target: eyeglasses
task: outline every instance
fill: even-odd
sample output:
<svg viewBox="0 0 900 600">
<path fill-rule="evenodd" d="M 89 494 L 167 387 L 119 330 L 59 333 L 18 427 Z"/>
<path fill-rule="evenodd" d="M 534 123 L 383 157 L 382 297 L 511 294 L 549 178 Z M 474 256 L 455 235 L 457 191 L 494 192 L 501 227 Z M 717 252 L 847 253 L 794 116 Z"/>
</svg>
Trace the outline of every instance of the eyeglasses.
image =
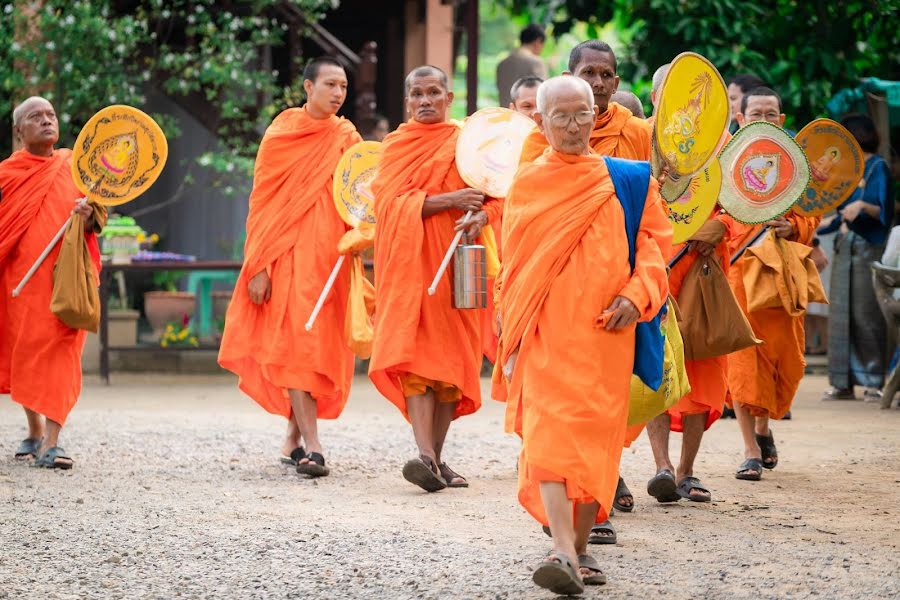
<svg viewBox="0 0 900 600">
<path fill-rule="evenodd" d="M 550 116 L 549 119 L 551 125 L 558 128 L 563 128 L 568 126 L 570 122 L 574 119 L 575 123 L 580 126 L 588 125 L 593 123 L 595 117 L 593 111 L 582 111 L 574 113 L 556 113 Z"/>
</svg>

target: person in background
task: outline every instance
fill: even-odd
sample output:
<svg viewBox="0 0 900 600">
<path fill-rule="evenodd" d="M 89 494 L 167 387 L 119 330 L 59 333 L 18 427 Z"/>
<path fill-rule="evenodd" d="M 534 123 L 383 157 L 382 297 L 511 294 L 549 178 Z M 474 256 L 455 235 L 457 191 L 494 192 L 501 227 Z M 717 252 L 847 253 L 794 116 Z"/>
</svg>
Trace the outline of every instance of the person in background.
<svg viewBox="0 0 900 600">
<path fill-rule="evenodd" d="M 741 113 L 742 101 L 745 94 L 755 88 L 768 86 L 763 80 L 754 74 L 740 74 L 733 77 L 729 80 L 727 90 L 731 112 L 732 121 L 729 127 L 729 132 L 733 134 L 739 129 L 739 124 L 737 120 L 737 115 Z"/>
<path fill-rule="evenodd" d="M 358 130 L 364 141 L 374 141 L 381 142 L 390 130 L 390 125 L 388 119 L 382 115 L 376 113 L 371 116 L 360 119 Z"/>
<path fill-rule="evenodd" d="M 536 101 L 537 89 L 543 81 L 540 77 L 534 76 L 529 76 L 518 79 L 512 86 L 510 92 L 510 99 L 509 108 L 531 118 L 536 111 Z"/>
<path fill-rule="evenodd" d="M 646 119 L 642 103 L 638 97 L 632 92 L 622 90 L 624 91 L 617 91 L 611 96 L 610 101 L 617 103 L 629 109 L 635 117 L 642 119 Z"/>
<path fill-rule="evenodd" d="M 529 24 L 520 32 L 520 46 L 499 63 L 496 70 L 496 79 L 499 96 L 499 106 L 508 106 L 512 101 L 510 92 L 513 85 L 519 79 L 530 76 L 538 77 L 542 80 L 547 78 L 548 74 L 547 66 L 540 57 L 546 39 L 546 35 L 542 26 L 535 24 Z"/>
<path fill-rule="evenodd" d="M 855 399 L 854 386 L 864 386 L 866 399 L 879 399 L 886 369 L 886 325 L 876 299 L 869 264 L 880 259 L 884 252 L 894 217 L 890 170 L 886 162 L 876 154 L 879 144 L 879 137 L 874 122 L 866 115 L 849 115 L 840 122 L 858 141 L 865 157 L 864 175 L 854 193 L 840 206 L 834 219 L 818 232 L 824 234 L 840 230 L 835 245 L 834 260 L 831 274 L 829 320 L 829 379 L 832 389 L 825 393 L 823 399 Z"/>
</svg>

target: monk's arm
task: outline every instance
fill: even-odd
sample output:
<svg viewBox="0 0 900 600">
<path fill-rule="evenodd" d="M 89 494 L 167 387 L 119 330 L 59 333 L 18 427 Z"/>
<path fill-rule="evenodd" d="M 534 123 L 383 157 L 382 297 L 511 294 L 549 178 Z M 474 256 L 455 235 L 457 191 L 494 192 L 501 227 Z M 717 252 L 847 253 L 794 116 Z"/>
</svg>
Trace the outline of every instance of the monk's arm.
<svg viewBox="0 0 900 600">
<path fill-rule="evenodd" d="M 454 209 L 458 209 L 465 212 L 471 211 L 476 212 L 480 211 L 484 202 L 484 194 L 471 188 L 466 188 L 456 191 L 428 196 L 424 199 L 422 210 L 422 215 L 423 219 L 448 210 Z"/>
<path fill-rule="evenodd" d="M 483 207 L 484 212 L 487 214 L 488 219 L 488 223 L 496 228 L 501 221 L 503 209 L 503 199 L 499 199 L 488 197 L 486 197 Z"/>
<path fill-rule="evenodd" d="M 665 303 L 669 293 L 666 266 L 667 256 L 672 246 L 672 227 L 667 217 L 658 192 L 658 187 L 655 181 L 651 182 L 636 242 L 635 267 L 630 280 L 619 294 L 629 300 L 641 314 L 639 321 L 646 321 L 656 315 Z"/>
<path fill-rule="evenodd" d="M 786 215 L 787 220 L 792 224 L 793 232 L 789 239 L 806 245 L 811 245 L 812 240 L 815 236 L 816 230 L 821 220 L 821 217 L 810 217 L 802 216 L 791 212 Z"/>
</svg>

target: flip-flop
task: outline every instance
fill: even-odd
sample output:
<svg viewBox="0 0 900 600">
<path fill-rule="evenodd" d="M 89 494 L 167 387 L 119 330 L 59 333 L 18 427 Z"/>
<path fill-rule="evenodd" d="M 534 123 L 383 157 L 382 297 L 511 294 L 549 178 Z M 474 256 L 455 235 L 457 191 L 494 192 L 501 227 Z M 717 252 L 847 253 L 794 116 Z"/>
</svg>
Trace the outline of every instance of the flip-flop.
<svg viewBox="0 0 900 600">
<path fill-rule="evenodd" d="M 538 586 L 560 595 L 578 595 L 584 593 L 584 585 L 571 559 L 566 555 L 558 551 L 552 551 L 545 560 L 540 563 L 533 573 L 533 581 Z M 549 560 L 556 557 L 557 561 Z"/>
<path fill-rule="evenodd" d="M 851 389 L 832 388 L 822 395 L 822 400 L 856 400 L 855 392 Z"/>
<path fill-rule="evenodd" d="M 326 476 L 331 472 L 325 465 L 325 460 L 322 454 L 315 452 L 311 452 L 306 455 L 306 458 L 310 461 L 305 463 L 298 462 L 296 468 L 297 473 L 306 475 L 314 478 Z"/>
<path fill-rule="evenodd" d="M 593 526 L 588 539 L 588 544 L 597 545 L 613 545 L 617 543 L 617 533 L 608 519 L 602 523 Z M 602 535 L 605 531 L 606 535 Z"/>
<path fill-rule="evenodd" d="M 648 481 L 647 488 L 648 494 L 655 498 L 661 503 L 677 502 L 680 498 L 677 492 L 677 485 L 673 473 L 668 469 L 661 469 L 653 478 Z"/>
<path fill-rule="evenodd" d="M 15 453 L 15 459 L 20 461 L 27 460 L 36 459 L 42 442 L 42 438 L 25 438 L 20 444 Z"/>
<path fill-rule="evenodd" d="M 441 476 L 445 481 L 448 488 L 469 488 L 469 483 L 465 478 L 454 471 L 444 462 L 439 465 L 439 469 Z M 454 483 L 454 479 L 459 479 L 463 481 Z"/>
<path fill-rule="evenodd" d="M 735 474 L 736 479 L 749 481 L 757 481 L 761 480 L 764 466 L 761 459 L 753 458 L 748 458 L 739 467 Z M 745 471 L 750 471 L 749 473 L 745 473 Z"/>
<path fill-rule="evenodd" d="M 292 466 L 296 466 L 306 455 L 306 453 L 303 447 L 297 447 L 291 451 L 289 456 L 280 456 L 280 463 Z"/>
<path fill-rule="evenodd" d="M 701 486 L 698 478 L 688 476 L 681 479 L 678 483 L 677 493 L 682 498 L 695 502 L 705 503 L 711 501 L 711 494 L 708 489 Z M 691 493 L 691 489 L 706 493 L 707 495 L 703 496 L 693 495 Z"/>
<path fill-rule="evenodd" d="M 405 479 L 430 493 L 442 490 L 447 487 L 447 482 L 439 475 L 435 472 L 436 468 L 433 460 L 429 457 L 421 454 L 420 456 L 407 462 L 404 466 L 402 472 Z"/>
<path fill-rule="evenodd" d="M 578 556 L 579 566 L 580 569 L 586 569 L 590 571 L 592 575 L 582 575 L 582 580 L 585 585 L 603 585 L 607 583 L 607 576 L 603 573 L 597 560 L 593 557 L 587 554 L 582 554 Z"/>
<path fill-rule="evenodd" d="M 623 478 L 619 477 L 615 494 L 615 498 L 613 504 L 614 508 L 621 511 L 631 513 L 634 509 L 634 497 L 625 483 Z M 632 499 L 632 503 L 630 506 L 621 504 L 620 499 L 625 496 L 630 496 Z"/>
<path fill-rule="evenodd" d="M 52 447 L 45 451 L 33 464 L 34 467 L 47 468 L 54 469 L 69 470 L 73 468 L 74 462 L 70 457 L 66 455 L 64 449 L 60 447 Z M 55 461 L 61 459 L 69 461 L 61 463 Z"/>
<path fill-rule="evenodd" d="M 755 435 L 756 441 L 760 448 L 762 457 L 762 463 L 765 469 L 774 469 L 778 463 L 778 456 L 777 449 L 775 445 L 774 436 L 771 428 L 767 436 L 763 436 L 758 434 Z"/>
</svg>

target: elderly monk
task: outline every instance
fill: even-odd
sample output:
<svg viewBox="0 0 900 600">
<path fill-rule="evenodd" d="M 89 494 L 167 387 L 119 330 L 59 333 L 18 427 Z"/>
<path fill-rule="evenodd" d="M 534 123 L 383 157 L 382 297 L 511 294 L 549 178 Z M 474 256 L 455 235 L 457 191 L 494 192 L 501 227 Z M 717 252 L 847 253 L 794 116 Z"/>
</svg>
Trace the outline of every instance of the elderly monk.
<svg viewBox="0 0 900 600">
<path fill-rule="evenodd" d="M 304 327 L 338 257 L 337 244 L 348 228 L 337 213 L 332 200 L 332 175 L 344 151 L 361 139 L 351 122 L 336 116 L 347 95 L 347 79 L 343 68 L 335 59 L 324 57 L 313 60 L 304 68 L 303 83 L 308 102 L 301 108 L 290 108 L 279 114 L 265 132 L 257 157 L 247 225 L 244 264 L 229 307 L 218 363 L 239 376 L 239 387 L 269 412 L 288 418 L 288 432 L 282 451 L 284 463 L 296 464 L 296 472 L 313 477 L 328 475 L 317 428 L 317 419 L 337 419 L 348 399 L 354 364 L 353 355 L 343 335 L 350 278 L 347 269 L 342 269 L 311 331 Z"/>
<path fill-rule="evenodd" d="M 670 62 L 659 67 L 654 73 L 651 83 L 651 87 L 650 98 L 653 109 L 653 115 L 647 118 L 647 122 L 653 125 L 656 117 L 662 84 L 671 66 Z"/>
<path fill-rule="evenodd" d="M 782 419 L 789 410 L 805 369 L 804 351 L 805 339 L 803 316 L 791 317 L 782 307 L 754 311 L 746 314 L 754 332 L 765 344 L 731 354 L 728 359 L 728 387 L 743 439 L 746 459 L 735 472 L 738 479 L 756 481 L 761 479 L 763 468 L 774 469 L 778 462 L 777 448 L 769 424 L 769 418 Z M 756 121 L 767 121 L 782 128 L 785 119 L 779 95 L 770 88 L 758 87 L 745 94 L 736 118 L 741 127 Z M 791 212 L 765 224 L 771 227 L 770 235 L 810 245 L 821 218 L 801 216 Z M 740 259 L 729 272 L 729 280 L 738 301 L 746 313 L 748 292 L 743 284 L 744 262 Z M 733 223 L 735 234 L 729 241 L 732 254 L 756 235 L 762 227 Z"/>
<path fill-rule="evenodd" d="M 644 173 L 627 174 L 632 187 L 639 189 L 643 209 L 635 244 L 635 269 L 631 271 L 623 201 L 618 198 L 604 159 L 590 150 L 590 137 L 597 110 L 590 86 L 577 77 L 565 76 L 550 79 L 539 88 L 536 119 L 552 149 L 520 170 L 504 206 L 504 263 L 498 284 L 498 310 L 502 328 L 499 359 L 508 382 L 507 427 L 522 436 L 518 498 L 529 514 L 551 530 L 554 549 L 533 573 L 536 584 L 561 594 L 581 593 L 584 583 L 602 583 L 606 580 L 595 560 L 586 553 L 592 526 L 606 519 L 617 489 L 619 461 L 627 422 L 629 390 L 634 361 L 636 321 L 654 318 L 668 295 L 663 249 L 671 245 L 671 230 L 648 164 Z M 608 357 L 602 369 L 597 369 L 596 356 Z"/>
<path fill-rule="evenodd" d="M 0 329 L 0 394 L 8 394 L 25 409 L 29 434 L 15 453 L 17 460 L 36 459 L 35 466 L 72 469 L 74 462 L 59 445 L 59 434 L 80 394 L 82 381 L 81 357 L 86 337 L 86 331 L 67 327 L 50 310 L 54 266 L 60 251 L 60 243 L 55 246 L 16 299 L 10 294 L 73 211 L 85 218 L 85 237 L 97 275 L 100 268 L 100 255 L 96 236 L 106 219 L 106 208 L 76 204 L 83 196 L 74 184 L 71 169 L 71 150 L 54 148 L 59 138 L 58 120 L 51 102 L 32 96 L 13 110 L 14 133 L 23 148 L 0 163 Z"/>
<path fill-rule="evenodd" d="M 509 108 L 531 118 L 536 110 L 536 98 L 537 90 L 543 81 L 542 78 L 535 76 L 528 76 L 519 79 L 512 85 L 510 93 L 511 102 L 509 104 Z"/>
<path fill-rule="evenodd" d="M 636 117 L 640 119 L 645 119 L 645 114 L 641 100 L 632 91 L 620 90 L 614 93 L 610 98 L 610 102 L 618 104 L 626 108 Z"/>
<path fill-rule="evenodd" d="M 602 155 L 635 160 L 651 160 L 651 127 L 642 119 L 635 116 L 626 108 L 610 100 L 617 90 L 620 82 L 615 54 L 608 44 L 593 39 L 580 44 L 570 52 L 567 74 L 574 75 L 586 81 L 591 87 L 599 113 L 591 133 L 590 145 L 595 152 Z M 521 162 L 531 162 L 547 149 L 548 143 L 542 132 L 535 131 L 526 140 L 521 157 Z"/>
<path fill-rule="evenodd" d="M 431 493 L 448 487 L 467 487 L 467 481 L 442 461 L 442 449 L 452 419 L 476 412 L 481 404 L 480 380 L 483 310 L 453 309 L 450 268 L 440 282 L 433 297 L 426 292 L 457 230 L 464 229 L 472 241 L 486 224 L 498 218 L 501 203 L 464 184 L 455 164 L 455 150 L 460 128 L 447 118 L 453 97 L 446 74 L 436 67 L 424 66 L 414 69 L 405 80 L 406 106 L 410 119 L 385 138 L 378 173 L 372 185 L 378 224 L 375 237 L 376 311 L 375 334 L 369 374 L 377 389 L 410 421 L 419 455 L 405 464 L 402 476 Z M 468 222 L 463 219 L 469 210 L 474 214 Z"/>
</svg>

